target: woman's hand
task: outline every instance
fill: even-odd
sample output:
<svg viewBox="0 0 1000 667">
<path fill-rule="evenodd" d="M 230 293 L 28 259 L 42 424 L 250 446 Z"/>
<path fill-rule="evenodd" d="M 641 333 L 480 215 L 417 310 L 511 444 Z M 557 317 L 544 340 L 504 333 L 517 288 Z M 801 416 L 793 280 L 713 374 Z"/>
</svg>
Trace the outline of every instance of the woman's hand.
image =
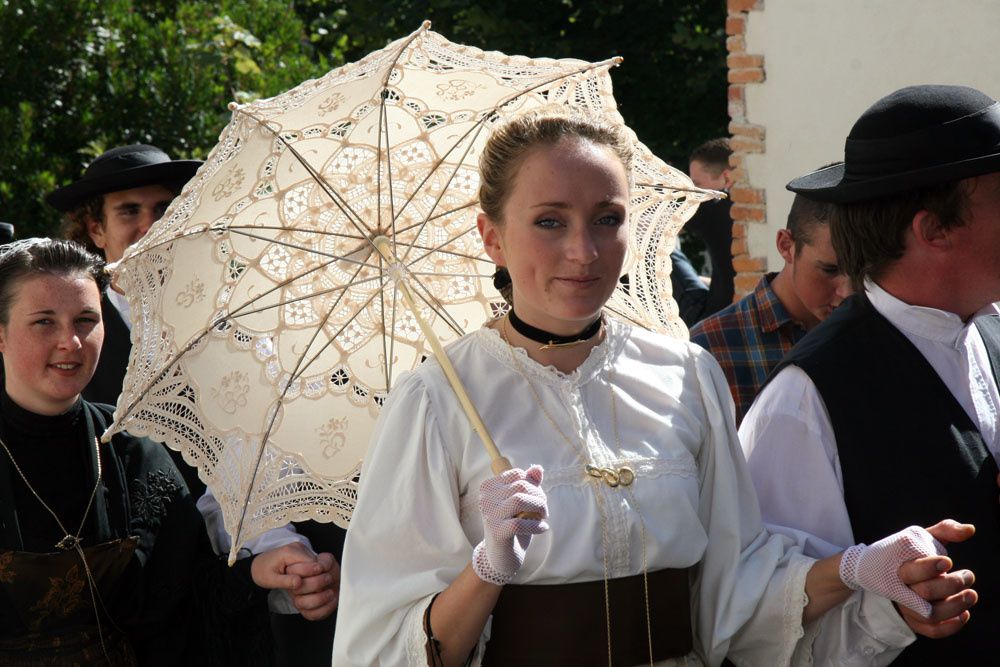
<svg viewBox="0 0 1000 667">
<path fill-rule="evenodd" d="M 283 589 L 294 593 L 301 585 L 304 577 L 311 577 L 324 573 L 322 564 L 317 563 L 317 557 L 300 542 L 294 542 L 255 555 L 251 567 L 251 577 L 257 586 L 267 589 Z"/>
<path fill-rule="evenodd" d="M 548 531 L 546 497 L 541 485 L 543 470 L 541 466 L 535 465 L 525 470 L 514 468 L 484 480 L 480 486 L 479 506 L 484 525 L 484 540 L 475 547 L 472 562 L 475 573 L 484 581 L 498 585 L 503 585 L 509 582 L 520 568 L 532 536 Z M 527 518 L 520 515 L 531 513 L 539 518 Z"/>
<path fill-rule="evenodd" d="M 339 600 L 340 567 L 331 553 L 319 553 L 313 563 L 306 561 L 289 565 L 286 569 L 287 573 L 301 576 L 301 584 L 294 590 L 289 592 L 293 603 L 303 617 L 308 620 L 322 620 L 330 616 L 337 607 Z M 322 570 L 317 574 L 308 574 L 316 571 L 317 564 Z"/>
</svg>

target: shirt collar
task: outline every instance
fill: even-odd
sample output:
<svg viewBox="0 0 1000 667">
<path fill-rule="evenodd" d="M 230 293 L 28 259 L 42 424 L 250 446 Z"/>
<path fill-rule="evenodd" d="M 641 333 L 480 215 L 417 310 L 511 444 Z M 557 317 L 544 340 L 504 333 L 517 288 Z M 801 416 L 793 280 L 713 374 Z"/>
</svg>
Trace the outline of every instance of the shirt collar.
<svg viewBox="0 0 1000 667">
<path fill-rule="evenodd" d="M 108 298 L 111 303 L 119 313 L 126 326 L 131 330 L 131 326 L 130 307 L 127 298 L 109 286 L 106 291 Z"/>
<path fill-rule="evenodd" d="M 909 304 L 892 295 L 875 283 L 865 279 L 865 291 L 870 301 L 877 311 L 898 329 L 918 337 L 942 343 L 957 348 L 979 316 L 1000 314 L 997 304 L 990 304 L 965 323 L 957 314 L 934 308 Z"/>
<path fill-rule="evenodd" d="M 792 317 L 781 303 L 776 294 L 771 287 L 771 281 L 777 276 L 777 272 L 765 274 L 759 282 L 754 291 L 754 296 L 762 330 L 769 333 L 777 330 L 789 322 L 794 323 Z"/>
</svg>

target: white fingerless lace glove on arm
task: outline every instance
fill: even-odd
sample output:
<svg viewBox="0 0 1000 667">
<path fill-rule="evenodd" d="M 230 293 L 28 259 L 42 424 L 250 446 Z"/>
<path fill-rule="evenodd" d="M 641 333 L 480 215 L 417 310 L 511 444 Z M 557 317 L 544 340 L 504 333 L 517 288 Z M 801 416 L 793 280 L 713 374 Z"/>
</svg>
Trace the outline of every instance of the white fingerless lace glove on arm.
<svg viewBox="0 0 1000 667">
<path fill-rule="evenodd" d="M 541 485 L 543 471 L 541 466 L 536 465 L 524 470 L 515 468 L 483 481 L 480 487 L 479 506 L 484 524 L 484 540 L 474 548 L 472 562 L 474 571 L 484 581 L 498 585 L 504 585 L 510 581 L 523 563 L 526 551 L 533 535 L 548 531 L 546 497 Z M 518 518 L 521 513 L 533 513 L 541 518 Z"/>
<path fill-rule="evenodd" d="M 870 545 L 860 544 L 848 548 L 843 554 L 839 569 L 840 576 L 845 585 L 854 590 L 865 589 L 905 606 L 926 618 L 930 616 L 932 606 L 900 580 L 897 569 L 904 563 L 916 558 L 946 554 L 945 548 L 923 528 L 912 526 Z"/>
</svg>

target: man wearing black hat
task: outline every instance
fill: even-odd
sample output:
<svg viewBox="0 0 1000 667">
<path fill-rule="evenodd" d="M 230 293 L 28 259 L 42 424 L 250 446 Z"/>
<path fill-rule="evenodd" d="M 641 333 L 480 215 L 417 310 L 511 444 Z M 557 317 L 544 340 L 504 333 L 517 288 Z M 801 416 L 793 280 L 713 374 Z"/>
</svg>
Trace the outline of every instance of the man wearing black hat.
<svg viewBox="0 0 1000 667">
<path fill-rule="evenodd" d="M 826 168 L 791 181 L 789 190 L 836 205 L 830 224 L 834 249 L 858 292 L 789 352 L 741 425 L 740 434 L 767 523 L 797 536 L 815 556 L 914 524 L 928 526 L 946 516 L 976 527 L 937 526 L 936 537 L 945 542 L 956 569 L 932 589 L 917 590 L 936 604 L 930 620 L 900 609 L 901 618 L 882 600 L 856 593 L 848 602 L 871 626 L 868 636 L 844 637 L 840 628 L 818 627 L 814 646 L 852 646 L 859 664 L 927 665 L 996 665 L 1000 620 L 1000 507 L 997 489 L 1000 442 L 1000 216 L 1000 104 L 979 91 L 966 87 L 925 85 L 904 88 L 878 101 L 858 119 L 846 141 L 844 164 Z M 971 579 L 974 570 L 976 592 L 962 589 Z"/>
<path fill-rule="evenodd" d="M 109 263 L 120 260 L 126 248 L 143 237 L 153 222 L 160 218 L 183 184 L 193 177 L 202 162 L 197 160 L 173 160 L 162 150 L 150 145 L 137 144 L 110 149 L 94 160 L 80 179 L 51 193 L 46 199 L 49 204 L 66 214 L 63 235 L 104 256 Z M 131 347 L 128 302 L 121 293 L 109 288 L 102 300 L 102 316 L 105 326 L 105 342 L 93 379 L 82 394 L 88 401 L 115 404 L 125 376 Z"/>
</svg>

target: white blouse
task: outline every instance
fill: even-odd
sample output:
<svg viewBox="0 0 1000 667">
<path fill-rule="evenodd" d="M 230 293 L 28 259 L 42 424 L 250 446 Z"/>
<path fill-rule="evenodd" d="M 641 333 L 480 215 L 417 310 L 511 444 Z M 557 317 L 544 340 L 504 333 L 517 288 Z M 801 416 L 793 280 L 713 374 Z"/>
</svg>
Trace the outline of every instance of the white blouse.
<svg viewBox="0 0 1000 667">
<path fill-rule="evenodd" d="M 788 665 L 802 630 L 805 576 L 814 561 L 801 555 L 788 538 L 766 533 L 735 432 L 732 401 L 722 371 L 708 353 L 696 346 L 609 321 L 607 337 L 574 372 L 567 374 L 539 365 L 516 347 L 517 360 L 495 330 L 484 327 L 449 346 L 447 352 L 502 453 L 517 467 L 542 464 L 551 530 L 533 538 L 514 584 L 553 584 L 604 579 L 602 525 L 607 532 L 609 578 L 641 574 L 645 555 L 647 570 L 698 566 L 691 586 L 695 649 L 687 663 L 718 665 L 727 654 L 739 665 Z M 432 596 L 447 587 L 470 561 L 472 550 L 484 535 L 477 504 L 479 484 L 491 474 L 489 460 L 437 363 L 430 360 L 398 382 L 381 414 L 362 473 L 358 502 L 347 537 L 333 660 L 335 666 L 426 665 L 422 616 Z M 612 488 L 585 473 L 585 464 L 633 468 L 637 478 L 632 486 Z M 487 622 L 474 664 L 490 634 Z M 603 518 L 594 493 L 602 495 Z"/>
</svg>

